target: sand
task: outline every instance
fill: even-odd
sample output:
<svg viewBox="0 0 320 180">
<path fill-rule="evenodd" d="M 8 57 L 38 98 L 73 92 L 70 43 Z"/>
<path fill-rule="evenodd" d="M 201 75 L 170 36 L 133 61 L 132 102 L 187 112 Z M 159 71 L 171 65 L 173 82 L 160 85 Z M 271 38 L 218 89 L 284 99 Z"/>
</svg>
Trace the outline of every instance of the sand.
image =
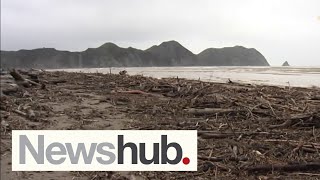
<svg viewBox="0 0 320 180">
<path fill-rule="evenodd" d="M 2 76 L 1 83 L 4 94 L 1 98 L 1 179 L 209 179 L 213 178 L 222 179 L 263 179 L 276 178 L 301 179 L 320 177 L 320 88 L 303 88 L 266 86 L 250 84 L 226 83 L 214 83 L 172 78 L 164 79 L 157 79 L 140 76 L 134 76 L 113 74 L 53 72 L 35 71 L 22 71 L 18 73 L 39 84 L 28 87 L 18 86 L 13 91 L 7 91 L 14 84 L 20 84 L 7 77 Z M 148 129 L 152 130 L 181 129 L 198 129 L 198 172 L 11 172 L 11 131 L 16 129 L 95 130 L 128 129 Z"/>
</svg>

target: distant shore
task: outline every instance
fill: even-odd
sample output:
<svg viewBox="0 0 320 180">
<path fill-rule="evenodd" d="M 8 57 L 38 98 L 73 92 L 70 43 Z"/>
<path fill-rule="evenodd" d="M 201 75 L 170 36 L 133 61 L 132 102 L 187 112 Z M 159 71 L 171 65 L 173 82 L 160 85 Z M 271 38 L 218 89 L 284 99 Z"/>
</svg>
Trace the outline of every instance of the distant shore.
<svg viewBox="0 0 320 180">
<path fill-rule="evenodd" d="M 238 46 L 221 48 L 209 48 L 204 50 L 198 54 L 193 53 L 176 41 L 169 41 L 161 43 L 160 45 L 155 45 L 145 50 L 136 49 L 131 47 L 127 48 L 120 47 L 113 43 L 106 43 L 96 48 L 88 48 L 87 50 L 79 52 L 74 52 L 57 50 L 54 48 L 41 48 L 30 50 L 8 51 L 1 51 L 1 66 L 15 68 L 21 67 L 32 68 L 70 68 L 85 67 L 89 68 L 102 67 L 128 67 L 171 66 L 238 66 L 269 66 L 269 64 L 263 55 L 257 50 L 253 48 L 247 48 L 242 46 Z"/>
<path fill-rule="evenodd" d="M 61 69 L 50 69 L 50 71 L 62 70 L 68 72 L 77 72 L 94 73 L 98 72 L 106 74 L 107 73 L 117 73 L 125 69 L 130 75 L 142 75 L 150 77 L 159 78 L 180 77 L 195 80 L 201 79 L 199 80 L 210 82 L 228 82 L 229 79 L 236 82 L 266 85 L 286 86 L 299 87 L 319 87 L 320 83 L 320 67 L 296 67 L 292 66 L 290 67 L 274 66 L 270 67 L 252 66 L 190 66 L 186 67 L 181 66 L 177 67 L 122 67 L 100 68 Z"/>
</svg>

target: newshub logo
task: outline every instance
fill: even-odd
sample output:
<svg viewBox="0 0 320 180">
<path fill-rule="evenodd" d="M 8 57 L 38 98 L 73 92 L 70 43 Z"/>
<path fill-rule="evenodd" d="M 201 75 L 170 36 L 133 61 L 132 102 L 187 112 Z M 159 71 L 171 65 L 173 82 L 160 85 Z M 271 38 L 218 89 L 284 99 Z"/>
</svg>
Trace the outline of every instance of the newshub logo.
<svg viewBox="0 0 320 180">
<path fill-rule="evenodd" d="M 197 171 L 197 131 L 193 130 L 14 130 L 12 133 L 12 170 L 15 171 Z"/>
</svg>

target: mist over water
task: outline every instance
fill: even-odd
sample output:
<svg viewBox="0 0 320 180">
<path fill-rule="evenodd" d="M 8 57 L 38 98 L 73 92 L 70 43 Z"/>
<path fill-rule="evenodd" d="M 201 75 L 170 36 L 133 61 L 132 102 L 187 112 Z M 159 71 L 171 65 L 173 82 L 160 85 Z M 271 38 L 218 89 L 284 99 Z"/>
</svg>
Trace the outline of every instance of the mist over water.
<svg viewBox="0 0 320 180">
<path fill-rule="evenodd" d="M 118 73 L 119 71 L 126 70 L 129 75 L 140 75 L 158 78 L 176 77 L 183 78 L 214 82 L 227 82 L 229 79 L 235 82 L 259 84 L 274 85 L 284 86 L 307 87 L 311 87 L 313 86 L 320 87 L 320 67 L 248 67 L 238 67 L 234 66 L 222 67 L 211 67 L 205 66 L 207 67 L 131 67 L 115 68 L 111 68 L 111 73 Z M 105 73 L 110 73 L 110 68 L 84 68 L 82 69 L 64 69 L 62 70 L 70 72 Z"/>
</svg>

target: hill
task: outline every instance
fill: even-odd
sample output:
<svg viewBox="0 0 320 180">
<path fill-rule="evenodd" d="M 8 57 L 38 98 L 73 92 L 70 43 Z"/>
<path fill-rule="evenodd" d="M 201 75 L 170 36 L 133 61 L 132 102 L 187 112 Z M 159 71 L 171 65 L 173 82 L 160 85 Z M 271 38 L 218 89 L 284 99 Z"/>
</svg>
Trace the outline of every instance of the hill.
<svg viewBox="0 0 320 180">
<path fill-rule="evenodd" d="M 137 67 L 160 66 L 270 66 L 262 54 L 255 49 L 249 49 L 241 46 L 229 47 L 219 49 L 215 48 L 209 48 L 197 55 L 194 54 L 179 43 L 175 41 L 168 41 L 157 45 L 153 46 L 146 50 L 135 49 L 131 47 L 127 48 L 123 48 L 111 43 L 106 43 L 96 48 L 90 48 L 84 51 L 80 52 L 61 51 L 53 48 L 43 48 L 31 50 L 7 51 L 1 51 L 1 68 L 7 68 L 17 67 L 22 68 L 83 68 L 106 67 Z"/>
<path fill-rule="evenodd" d="M 198 58 L 199 62 L 201 65 L 210 66 L 269 66 L 269 64 L 263 55 L 255 49 L 252 48 L 250 49 L 240 46 L 234 46 L 236 47 L 217 48 L 210 48 L 203 51 L 199 54 L 198 53 Z"/>
</svg>

